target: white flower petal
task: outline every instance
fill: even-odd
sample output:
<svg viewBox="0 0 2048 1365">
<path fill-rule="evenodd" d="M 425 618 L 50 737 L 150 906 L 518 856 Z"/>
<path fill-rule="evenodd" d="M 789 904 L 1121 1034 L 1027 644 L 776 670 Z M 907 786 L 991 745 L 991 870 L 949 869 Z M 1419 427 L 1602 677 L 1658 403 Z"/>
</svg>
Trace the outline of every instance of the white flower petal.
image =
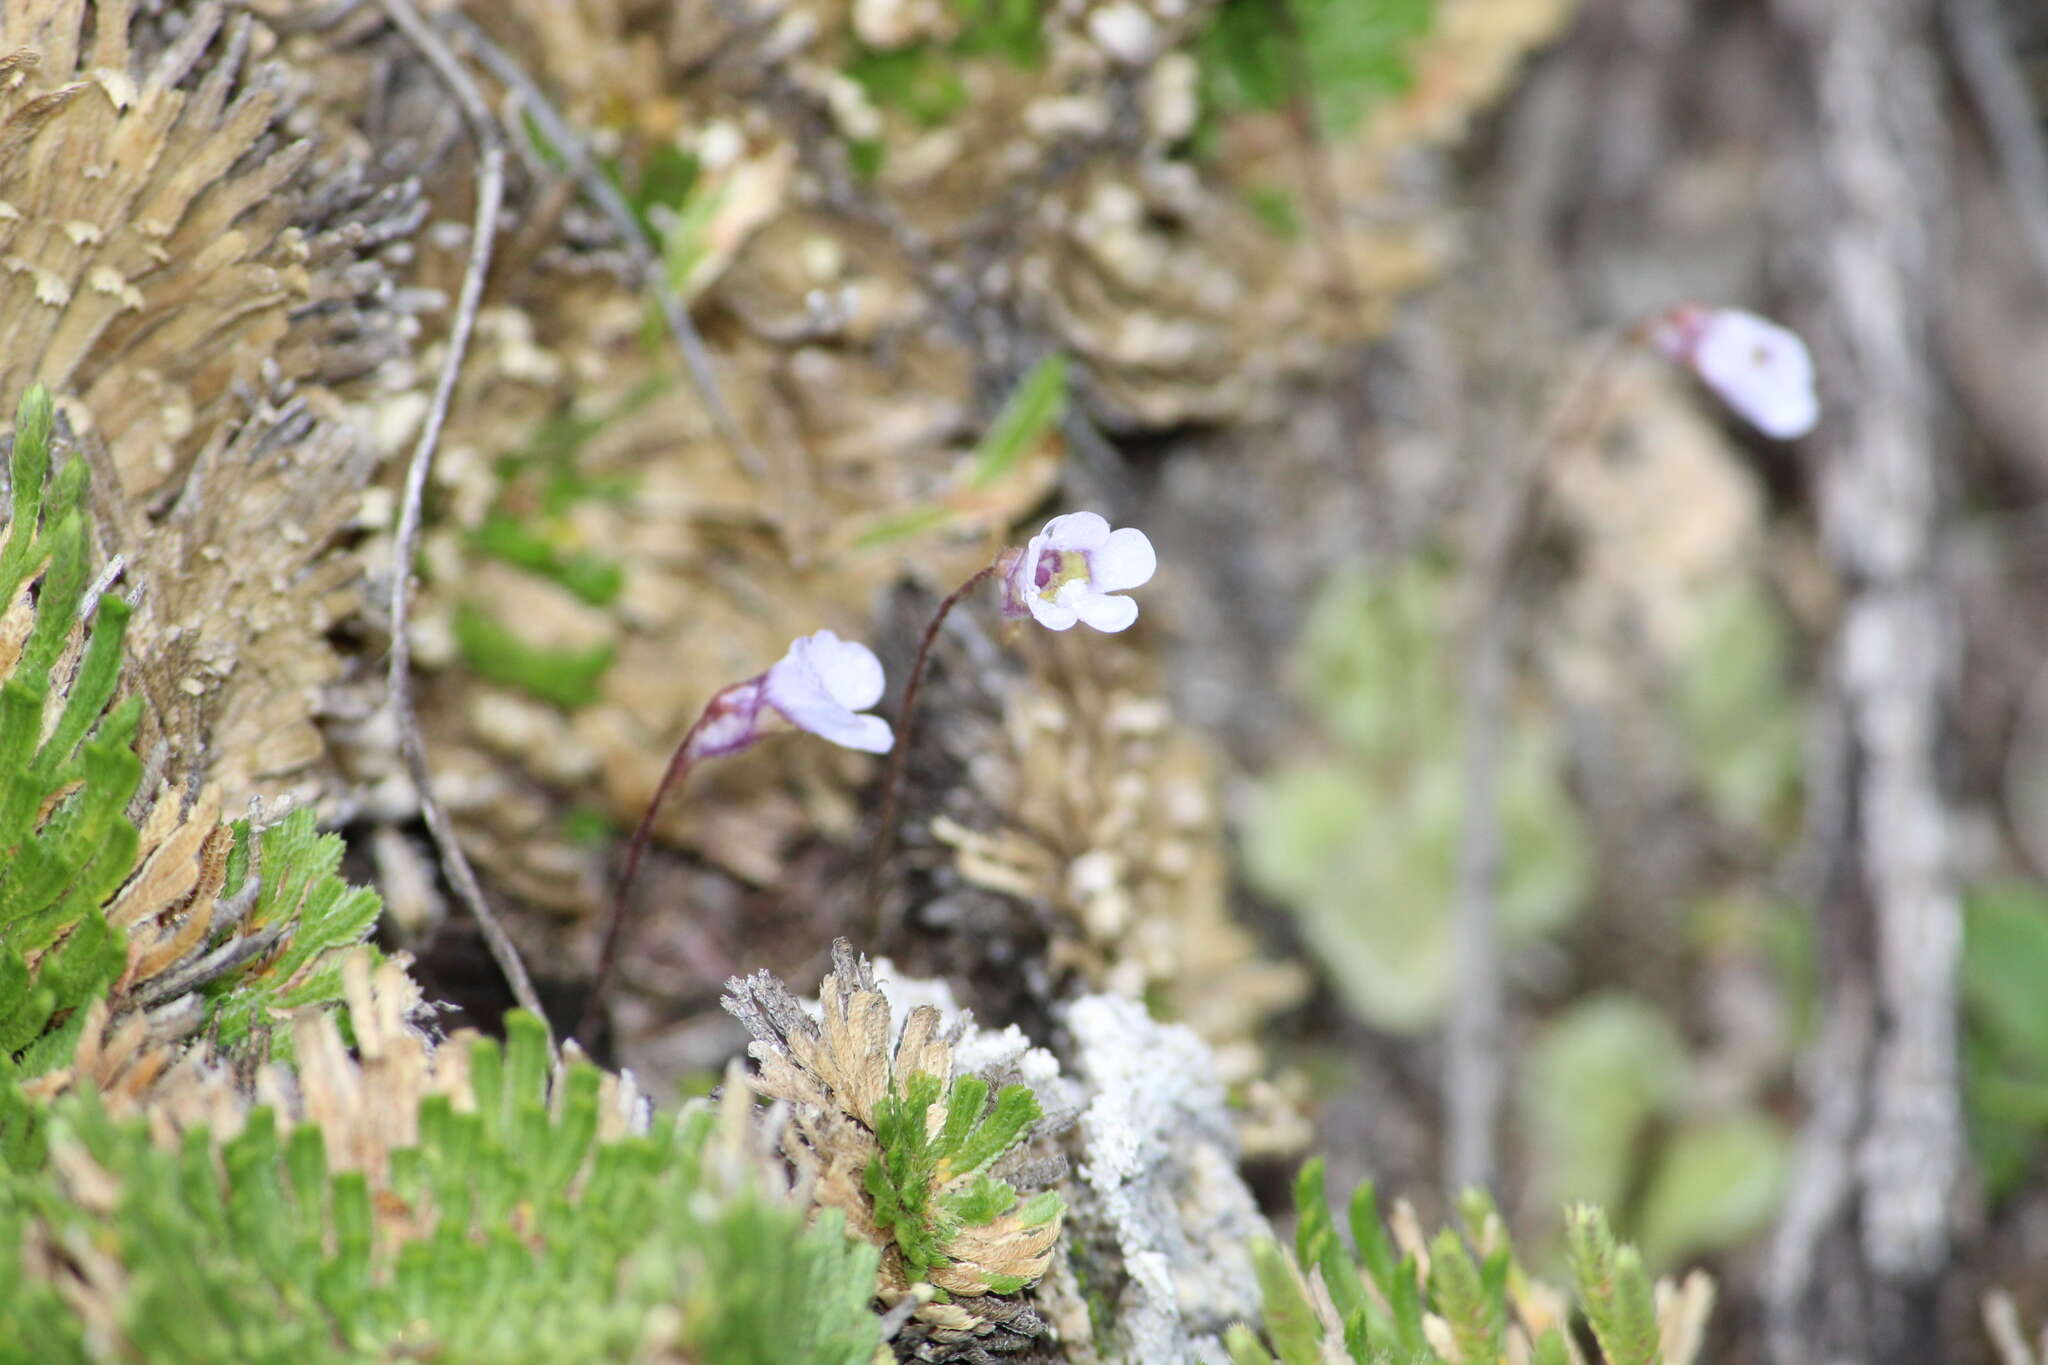
<svg viewBox="0 0 2048 1365">
<path fill-rule="evenodd" d="M 1056 517 L 1048 522 L 1042 534 L 1052 549 L 1092 550 L 1104 544 L 1111 536 L 1110 524 L 1098 514 L 1086 510 Z"/>
<path fill-rule="evenodd" d="M 793 642 L 792 653 L 800 655 L 817 676 L 828 694 L 843 707 L 855 711 L 865 710 L 879 702 L 885 687 L 882 665 L 871 650 L 859 642 L 842 640 L 828 629 Z"/>
<path fill-rule="evenodd" d="M 1075 582 L 1062 588 L 1055 599 L 1048 599 L 1036 590 L 1027 594 L 1024 601 L 1032 616 L 1038 623 L 1053 631 L 1064 631 L 1072 628 L 1080 619 L 1077 611 L 1066 601 L 1074 589 L 1086 590 L 1086 584 Z"/>
<path fill-rule="evenodd" d="M 881 696 L 882 682 L 880 666 L 864 645 L 842 641 L 828 630 L 794 641 L 788 653 L 763 676 L 763 699 L 793 725 L 844 746 L 872 752 L 886 752 L 894 742 L 886 722 L 877 717 L 857 715 L 847 698 L 866 698 L 861 704 L 870 705 Z"/>
<path fill-rule="evenodd" d="M 894 737 L 890 726 L 883 718 L 873 715 L 842 712 L 818 725 L 804 727 L 832 742 L 848 748 L 876 754 L 887 753 L 893 747 Z"/>
<path fill-rule="evenodd" d="M 1081 621 L 1100 632 L 1117 633 L 1127 629 L 1135 622 L 1140 612 L 1136 600 L 1126 596 L 1091 593 L 1078 596 L 1072 604 Z"/>
<path fill-rule="evenodd" d="M 1144 585 L 1153 577 L 1157 566 L 1156 554 L 1145 534 L 1136 528 L 1126 527 L 1113 532 L 1100 547 L 1089 552 L 1090 577 L 1095 587 L 1106 593 L 1118 592 Z"/>
</svg>

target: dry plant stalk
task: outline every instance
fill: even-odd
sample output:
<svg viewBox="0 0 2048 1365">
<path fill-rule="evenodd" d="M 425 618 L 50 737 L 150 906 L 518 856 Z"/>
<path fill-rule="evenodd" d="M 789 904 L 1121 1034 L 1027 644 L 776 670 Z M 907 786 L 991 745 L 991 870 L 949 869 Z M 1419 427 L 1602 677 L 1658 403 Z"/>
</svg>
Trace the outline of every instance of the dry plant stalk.
<svg viewBox="0 0 2048 1365">
<path fill-rule="evenodd" d="M 413 567 L 418 555 L 425 489 L 474 328 L 487 276 L 503 198 L 505 153 L 502 138 L 479 90 L 444 43 L 407 0 L 381 0 L 391 21 L 425 55 L 460 106 L 480 152 L 469 256 L 447 344 L 447 353 L 408 470 L 392 557 L 390 599 L 390 653 L 387 674 L 387 701 L 398 724 L 401 748 L 426 821 L 451 882 L 474 917 L 518 1004 L 545 1024 L 548 1018 L 517 948 L 489 904 L 445 810 L 434 791 L 412 689 L 409 618 Z"/>
</svg>

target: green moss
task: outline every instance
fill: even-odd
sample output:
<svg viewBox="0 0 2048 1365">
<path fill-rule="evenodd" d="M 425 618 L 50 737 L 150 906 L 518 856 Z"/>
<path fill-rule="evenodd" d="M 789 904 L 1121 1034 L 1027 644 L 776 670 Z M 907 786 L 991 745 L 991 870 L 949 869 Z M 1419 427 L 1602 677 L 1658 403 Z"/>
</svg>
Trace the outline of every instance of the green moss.
<svg viewBox="0 0 2048 1365">
<path fill-rule="evenodd" d="M 623 570 L 615 561 L 565 546 L 540 527 L 500 512 L 492 512 L 469 539 L 477 550 L 553 581 L 587 603 L 602 607 L 616 600 L 623 585 Z"/>
<path fill-rule="evenodd" d="M 599 683 L 613 661 L 615 648 L 607 643 L 584 650 L 553 650 L 525 642 L 487 611 L 471 602 L 457 606 L 453 625 L 458 649 L 468 667 L 485 680 L 513 687 L 568 710 L 593 703 L 600 696 Z"/>
<path fill-rule="evenodd" d="M 1349 132 L 1374 101 L 1406 89 L 1411 77 L 1409 51 L 1433 22 L 1433 0 L 1226 0 L 1197 42 L 1205 109 L 1213 117 L 1280 110 L 1305 92 L 1322 128 L 1335 136 Z"/>
<path fill-rule="evenodd" d="M 112 1122 L 88 1093 L 59 1102 L 50 1139 L 69 1160 L 0 1172 L 0 1341 L 1 1358 L 61 1363 L 113 1358 L 196 1365 L 230 1361 L 354 1364 L 409 1359 L 493 1365 L 635 1358 L 671 1338 L 664 1354 L 744 1365 L 868 1365 L 879 1339 L 869 1304 L 878 1257 L 829 1214 L 811 1222 L 802 1207 L 758 1188 L 713 1152 L 714 1112 L 700 1105 L 640 1136 L 598 1141 L 599 1072 L 573 1064 L 551 1096 L 544 1029 L 527 1015 L 512 1016 L 505 1049 L 480 1042 L 472 1060 L 474 1107 L 435 1095 L 418 1107 L 418 1145 L 392 1153 L 389 1188 L 372 1194 L 361 1173 L 333 1169 L 320 1127 L 306 1123 L 283 1137 L 268 1110 L 254 1110 L 240 1136 L 223 1140 L 198 1129 L 174 1149 L 156 1144 L 144 1123 Z M 91 1245 L 103 1270 L 88 1293 L 113 1340 L 89 1352 L 77 1315 L 32 1279 L 24 1292 L 21 1249 L 29 1235 Z M 74 1197 L 62 1174 L 87 1159 L 102 1173 L 91 1207 Z"/>
</svg>

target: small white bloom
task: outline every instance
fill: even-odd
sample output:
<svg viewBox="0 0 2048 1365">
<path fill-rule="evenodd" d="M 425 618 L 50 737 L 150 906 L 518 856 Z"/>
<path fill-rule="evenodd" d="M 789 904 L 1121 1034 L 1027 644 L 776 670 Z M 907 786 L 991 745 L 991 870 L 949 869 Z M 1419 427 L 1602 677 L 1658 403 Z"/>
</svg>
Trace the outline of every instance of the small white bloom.
<svg viewBox="0 0 2048 1365">
<path fill-rule="evenodd" d="M 1134 599 L 1114 594 L 1144 585 L 1156 571 L 1156 555 L 1146 535 L 1133 527 L 1112 531 L 1108 521 L 1093 512 L 1080 512 L 1053 518 L 1008 567 L 1005 576 L 1005 614 L 1016 618 L 1028 614 L 1050 630 L 1065 631 L 1080 622 L 1107 633 L 1124 631 L 1137 619 L 1138 607 Z"/>
<path fill-rule="evenodd" d="M 1652 326 L 1651 340 L 1668 358 L 1692 370 L 1726 405 L 1763 433 L 1777 439 L 1793 439 L 1811 432 L 1820 415 L 1810 350 L 1796 333 L 1757 315 L 1739 309 L 1709 309 L 1686 304 L 1667 313 Z"/>
<path fill-rule="evenodd" d="M 884 674 L 879 660 L 863 643 L 842 640 L 828 629 L 794 640 L 786 656 L 767 671 L 762 680 L 762 699 L 794 725 L 843 746 L 873 753 L 888 752 L 895 740 L 887 722 L 878 716 L 859 714 L 879 702 L 884 690 Z"/>
</svg>

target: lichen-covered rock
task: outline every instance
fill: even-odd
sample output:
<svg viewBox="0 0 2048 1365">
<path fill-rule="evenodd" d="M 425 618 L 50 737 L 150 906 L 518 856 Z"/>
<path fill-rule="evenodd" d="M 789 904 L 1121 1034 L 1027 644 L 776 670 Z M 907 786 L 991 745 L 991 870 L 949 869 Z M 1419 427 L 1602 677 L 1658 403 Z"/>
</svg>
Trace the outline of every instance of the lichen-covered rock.
<svg viewBox="0 0 2048 1365">
<path fill-rule="evenodd" d="M 1233 1321 L 1256 1319 L 1260 1307 L 1249 1247 L 1271 1230 L 1237 1171 L 1238 1149 L 1235 1129 L 1211 1051 L 1188 1029 L 1151 1020 L 1141 1005 L 1115 995 L 1083 996 L 1066 1007 L 1064 1018 L 1074 1043 L 1071 1072 L 1088 1097 L 1076 1126 L 1080 1149 L 1069 1224 L 1087 1270 L 1088 1294 L 1101 1296 L 1109 1310 L 1108 1341 L 1095 1343 L 1107 1360 L 1182 1365 L 1224 1359 L 1220 1336 Z"/>
<path fill-rule="evenodd" d="M 968 884 L 1054 910 L 1048 956 L 1055 969 L 1073 969 L 1082 985 L 1149 1002 L 1193 1030 L 1214 1053 L 1213 1066 L 1226 1086 L 1238 1087 L 1240 1137 L 1251 1151 L 1277 1153 L 1297 1151 L 1308 1135 L 1298 1107 L 1272 1084 L 1258 1035 L 1262 1025 L 1303 998 L 1308 980 L 1299 965 L 1263 959 L 1247 929 L 1232 916 L 1217 759 L 1199 735 L 1175 719 L 1150 662 L 1132 652 L 1091 641 L 1030 641 L 1031 673 L 998 697 L 999 723 L 956 725 L 936 740 L 954 753 L 969 780 L 940 798 L 945 812 L 930 821 L 930 834 Z"/>
</svg>

